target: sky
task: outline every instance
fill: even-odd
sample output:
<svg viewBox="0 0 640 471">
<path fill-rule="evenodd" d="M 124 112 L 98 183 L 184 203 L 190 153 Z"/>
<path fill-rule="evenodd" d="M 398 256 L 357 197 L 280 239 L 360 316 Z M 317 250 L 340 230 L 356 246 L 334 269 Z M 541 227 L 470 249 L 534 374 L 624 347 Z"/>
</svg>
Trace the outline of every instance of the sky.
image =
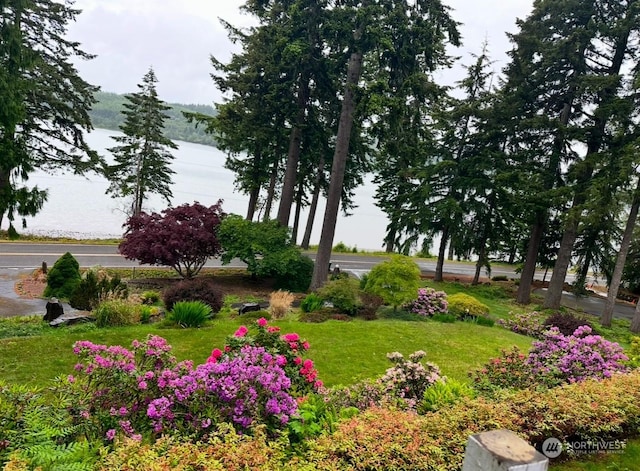
<svg viewBox="0 0 640 471">
<path fill-rule="evenodd" d="M 100 86 L 103 91 L 119 93 L 135 92 L 145 73 L 152 65 L 158 79 L 157 89 L 160 98 L 166 102 L 212 104 L 221 100 L 221 96 L 209 76 L 213 70 L 209 59 L 211 55 L 225 62 L 230 56 L 235 46 L 229 41 L 219 17 L 236 26 L 250 26 L 253 19 L 239 10 L 245 0 L 76 0 L 74 7 L 83 11 L 69 27 L 69 38 L 79 42 L 85 52 L 95 54 L 96 58 L 90 61 L 81 61 L 76 64 L 82 77 L 91 84 Z M 487 38 L 496 71 L 505 65 L 505 53 L 510 47 L 505 31 L 516 32 L 515 18 L 524 18 L 531 12 L 533 0 L 443 0 L 453 9 L 452 17 L 463 24 L 459 27 L 463 37 L 463 47 L 450 50 L 454 54 L 463 57 L 462 62 L 471 63 L 469 53 L 479 53 L 483 41 Z M 451 83 L 461 77 L 460 66 L 449 71 L 439 73 L 436 77 L 441 83 Z"/>
</svg>

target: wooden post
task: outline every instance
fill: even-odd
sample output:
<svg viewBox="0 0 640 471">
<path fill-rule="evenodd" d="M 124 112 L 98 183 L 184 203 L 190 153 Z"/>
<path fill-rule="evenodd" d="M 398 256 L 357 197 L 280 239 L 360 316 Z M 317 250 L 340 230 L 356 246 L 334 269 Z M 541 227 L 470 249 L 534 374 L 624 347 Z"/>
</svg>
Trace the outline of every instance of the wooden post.
<svg viewBox="0 0 640 471">
<path fill-rule="evenodd" d="M 547 458 L 513 432 L 506 430 L 496 430 L 473 435 L 468 439 L 462 471 L 547 471 L 549 462 Z"/>
</svg>

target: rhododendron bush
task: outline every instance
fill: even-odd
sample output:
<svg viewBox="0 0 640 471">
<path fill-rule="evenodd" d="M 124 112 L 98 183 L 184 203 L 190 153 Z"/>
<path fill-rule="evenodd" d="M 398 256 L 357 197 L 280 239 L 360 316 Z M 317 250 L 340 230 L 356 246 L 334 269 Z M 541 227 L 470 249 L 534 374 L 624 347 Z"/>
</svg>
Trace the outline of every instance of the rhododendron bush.
<svg viewBox="0 0 640 471">
<path fill-rule="evenodd" d="M 77 375 L 68 377 L 69 392 L 75 395 L 77 405 L 72 412 L 78 424 L 85 428 L 87 435 L 113 440 L 118 433 L 139 440 L 145 435 L 158 435 L 168 431 L 177 431 L 193 436 L 204 436 L 214 429 L 216 424 L 223 422 L 231 423 L 240 431 L 249 431 L 257 425 L 264 425 L 271 431 L 284 428 L 297 409 L 296 398 L 313 391 L 322 386 L 312 361 L 302 356 L 310 345 L 296 333 L 281 335 L 278 327 L 268 325 L 267 321 L 262 318 L 256 322 L 254 334 L 243 325 L 228 340 L 223 350 L 214 349 L 206 363 L 195 366 L 189 361 L 177 362 L 166 340 L 157 336 L 149 336 L 144 342 L 134 341 L 131 350 L 118 346 L 97 345 L 87 341 L 76 342 L 73 349 L 79 360 L 76 366 Z"/>
</svg>

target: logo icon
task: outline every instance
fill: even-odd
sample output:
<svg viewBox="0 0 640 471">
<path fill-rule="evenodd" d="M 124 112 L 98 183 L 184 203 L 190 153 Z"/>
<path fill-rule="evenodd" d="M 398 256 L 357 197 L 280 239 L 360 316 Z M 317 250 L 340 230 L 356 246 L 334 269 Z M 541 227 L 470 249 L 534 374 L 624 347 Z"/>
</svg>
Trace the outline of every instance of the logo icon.
<svg viewBox="0 0 640 471">
<path fill-rule="evenodd" d="M 551 459 L 556 458 L 561 454 L 563 449 L 562 444 L 558 439 L 552 437 L 545 440 L 542 445 L 542 451 L 544 455 Z"/>
</svg>

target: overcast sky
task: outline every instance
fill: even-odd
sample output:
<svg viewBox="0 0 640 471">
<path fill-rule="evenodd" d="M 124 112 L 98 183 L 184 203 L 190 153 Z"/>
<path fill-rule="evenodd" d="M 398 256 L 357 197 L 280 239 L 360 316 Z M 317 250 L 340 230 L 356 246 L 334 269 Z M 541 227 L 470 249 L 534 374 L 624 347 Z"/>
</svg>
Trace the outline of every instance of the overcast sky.
<svg viewBox="0 0 640 471">
<path fill-rule="evenodd" d="M 135 92 L 144 74 L 152 65 L 159 81 L 157 87 L 160 99 L 168 102 L 212 104 L 221 98 L 210 77 L 212 70 L 209 60 L 210 54 L 222 60 L 228 59 L 233 48 L 218 18 L 222 18 L 237 26 L 248 26 L 253 19 L 238 10 L 245 0 L 76 0 L 75 7 L 83 11 L 69 29 L 69 38 L 81 42 L 83 51 L 97 55 L 96 59 L 76 64 L 84 79 L 108 92 L 125 93 Z M 506 51 L 510 48 L 504 31 L 516 32 L 515 19 L 526 17 L 531 11 L 533 0 L 444 0 L 453 10 L 452 16 L 462 24 L 460 28 L 464 42 L 463 46 L 452 52 L 463 57 L 463 62 L 470 63 L 469 52 L 479 53 L 483 39 L 488 38 L 492 58 L 496 61 L 494 68 L 499 71 L 504 64 Z M 458 71 L 440 74 L 440 81 L 449 82 L 458 76 Z"/>
</svg>

